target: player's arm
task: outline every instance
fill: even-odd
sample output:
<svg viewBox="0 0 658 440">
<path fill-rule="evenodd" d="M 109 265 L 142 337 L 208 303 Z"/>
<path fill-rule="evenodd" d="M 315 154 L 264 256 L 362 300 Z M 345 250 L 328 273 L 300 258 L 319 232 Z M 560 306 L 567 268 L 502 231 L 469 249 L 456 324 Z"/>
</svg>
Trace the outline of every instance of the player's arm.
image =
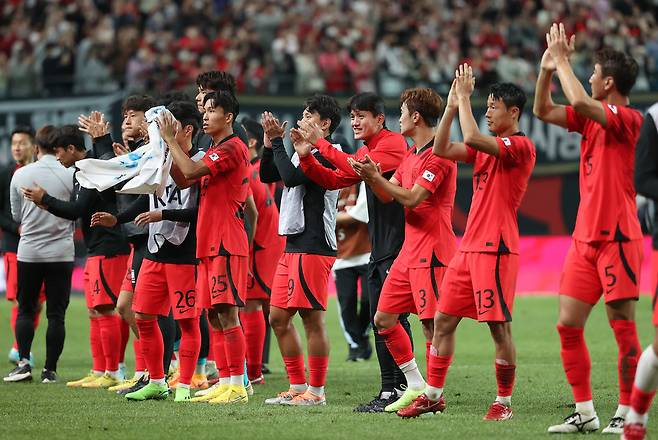
<svg viewBox="0 0 658 440">
<path fill-rule="evenodd" d="M 542 57 L 539 74 L 536 85 L 533 108 L 533 112 L 536 117 L 545 122 L 566 128 L 568 127 L 566 106 L 554 104 L 550 89 L 553 76 L 556 70 L 556 66 L 551 56 L 550 52 L 546 50 Z M 570 48 L 575 44 L 575 35 L 571 41 Z"/>
<path fill-rule="evenodd" d="M 10 205 L 12 217 L 14 221 L 20 224 L 22 220 L 22 205 L 24 202 L 24 198 L 16 180 L 17 179 L 12 178 L 10 185 Z"/>
<path fill-rule="evenodd" d="M 251 227 L 248 230 L 248 241 L 251 249 L 256 232 L 257 228 L 258 216 L 258 212 L 252 193 L 247 198 L 245 202 L 245 215 Z"/>
<path fill-rule="evenodd" d="M 500 152 L 498 143 L 495 137 L 481 133 L 479 129 L 471 108 L 470 98 L 474 89 L 475 81 L 471 65 L 463 64 L 456 73 L 456 81 L 455 90 L 457 97 L 459 109 L 459 117 L 464 143 L 476 150 L 498 157 Z"/>
<path fill-rule="evenodd" d="M 318 124 L 303 120 L 298 121 L 299 127 L 297 131 L 306 141 L 318 149 L 318 150 L 327 161 L 337 169 L 350 175 L 353 171 L 348 162 L 349 158 L 355 159 L 354 155 L 346 153 L 334 147 L 328 140 L 323 137 L 324 133 Z"/>
<path fill-rule="evenodd" d="M 15 222 L 11 213 L 8 215 L 4 214 L 6 200 L 10 203 L 9 198 L 5 198 L 4 195 L 10 195 L 10 189 L 9 168 L 3 168 L 0 172 L 4 173 L 0 179 L 0 229 L 16 234 L 18 234 L 19 228 L 19 223 Z"/>
<path fill-rule="evenodd" d="M 162 220 L 165 220 L 177 222 L 190 223 L 196 220 L 198 216 L 198 206 L 193 208 L 173 209 L 164 209 L 161 211 L 162 215 Z"/>
<path fill-rule="evenodd" d="M 47 211 L 56 216 L 70 220 L 75 220 L 90 211 L 93 204 L 99 195 L 97 190 L 80 187 L 77 194 L 71 194 L 71 200 L 67 201 L 61 200 L 51 196 L 42 188 L 37 186 L 32 188 L 24 188 L 23 192 L 26 198 L 32 201 L 39 206 L 44 207 Z"/>
<path fill-rule="evenodd" d="M 149 213 L 149 195 L 143 194 L 138 197 L 122 211 L 116 214 L 105 212 L 97 212 L 92 214 L 90 226 L 94 227 L 98 226 L 109 227 L 109 228 L 114 227 L 117 223 L 122 224 L 135 221 L 140 214 L 145 213 Z"/>
<path fill-rule="evenodd" d="M 268 145 L 263 148 L 262 156 L 259 169 L 259 175 L 261 182 L 266 183 L 273 183 L 281 181 L 281 177 L 279 173 L 276 165 L 274 161 L 274 155 L 271 144 Z"/>
<path fill-rule="evenodd" d="M 553 24 L 547 36 L 548 50 L 555 63 L 559 79 L 565 96 L 576 112 L 584 116 L 597 122 L 605 127 L 607 122 L 606 113 L 600 102 L 589 96 L 581 83 L 574 73 L 569 61 L 569 56 L 571 52 L 571 47 L 566 36 L 564 25 L 562 24 Z"/>
<path fill-rule="evenodd" d="M 352 160 L 349 162 L 356 172 L 372 189 L 375 194 L 382 202 L 387 203 L 394 200 L 411 210 L 417 206 L 431 194 L 428 190 L 417 184 L 410 189 L 401 188 L 399 181 L 394 176 L 389 180 L 383 177 L 377 165 L 369 156 L 366 156 L 364 161 L 359 162 Z"/>
<path fill-rule="evenodd" d="M 292 162 L 285 148 L 282 137 L 277 137 L 272 139 L 272 149 L 275 166 L 285 186 L 291 188 L 311 182 L 300 167 L 296 167 Z"/>
<path fill-rule="evenodd" d="M 450 134 L 451 126 L 455 116 L 458 114 L 459 108 L 455 90 L 456 82 L 456 78 L 452 84 L 448 95 L 446 107 L 443 115 L 437 127 L 434 139 L 432 154 L 452 160 L 467 161 L 468 157 L 468 149 L 465 143 L 459 142 L 450 142 Z"/>
<path fill-rule="evenodd" d="M 635 168 L 635 185 L 638 193 L 653 200 L 658 200 L 658 135 L 653 118 L 648 114 L 643 121 L 636 147 Z"/>
<path fill-rule="evenodd" d="M 173 162 L 177 169 L 172 176 L 180 188 L 185 188 L 190 186 L 190 181 L 193 182 L 206 175 L 212 174 L 210 168 L 205 161 L 206 157 L 198 162 L 193 160 L 182 149 L 175 138 L 176 128 L 177 122 L 171 114 L 164 112 L 156 120 L 163 140 L 169 147 Z M 180 174 L 177 174 L 179 170 Z M 181 178 L 181 174 L 184 179 Z"/>
</svg>

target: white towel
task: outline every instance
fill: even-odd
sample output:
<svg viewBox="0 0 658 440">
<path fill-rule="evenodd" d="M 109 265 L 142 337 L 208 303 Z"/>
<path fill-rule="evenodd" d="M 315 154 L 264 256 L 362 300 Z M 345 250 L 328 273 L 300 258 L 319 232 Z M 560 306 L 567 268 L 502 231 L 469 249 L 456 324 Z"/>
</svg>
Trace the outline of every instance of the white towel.
<svg viewBox="0 0 658 440">
<path fill-rule="evenodd" d="M 170 113 L 163 105 L 149 109 L 144 115 L 149 125 L 148 129 L 149 143 L 130 153 L 107 160 L 91 159 L 84 159 L 76 162 L 76 166 L 79 170 L 76 174 L 76 178 L 82 187 L 104 191 L 124 181 L 128 181 L 119 192 L 126 194 L 156 194 L 162 197 L 166 187 L 172 161 L 168 147 L 161 137 L 155 119 L 164 112 Z"/>
</svg>

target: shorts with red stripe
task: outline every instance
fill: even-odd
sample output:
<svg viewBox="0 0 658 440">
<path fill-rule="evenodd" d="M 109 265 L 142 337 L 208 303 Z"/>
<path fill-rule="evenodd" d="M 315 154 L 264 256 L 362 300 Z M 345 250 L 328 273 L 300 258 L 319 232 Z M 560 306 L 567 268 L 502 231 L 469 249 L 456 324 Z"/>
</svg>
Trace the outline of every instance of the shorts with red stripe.
<svg viewBox="0 0 658 440">
<path fill-rule="evenodd" d="M 247 300 L 265 300 L 269 301 L 271 294 L 271 289 L 278 262 L 283 252 L 283 246 L 277 244 L 265 248 L 261 248 L 256 245 L 254 249 L 252 249 L 250 259 L 251 272 L 248 276 L 247 291 Z M 282 241 L 285 246 L 285 241 Z"/>
<path fill-rule="evenodd" d="M 439 287 L 446 271 L 446 267 L 431 267 L 409 268 L 401 259 L 396 259 L 390 269 L 382 288 L 378 304 L 377 311 L 393 314 L 414 313 L 422 320 L 433 319 L 435 314 L 439 298 Z"/>
<path fill-rule="evenodd" d="M 89 308 L 94 308 L 103 305 L 116 305 L 128 258 L 128 255 L 119 255 L 111 257 L 99 256 L 91 256 L 87 258 L 84 269 L 84 276 L 83 281 L 87 306 Z"/>
<path fill-rule="evenodd" d="M 175 320 L 197 317 L 196 300 L 196 264 L 175 264 L 165 263 L 144 259 L 142 263 L 139 277 L 136 285 L 132 308 L 134 312 L 151 315 L 168 315 L 171 308 Z"/>
<path fill-rule="evenodd" d="M 641 240 L 584 242 L 573 240 L 565 260 L 564 267 L 560 283 L 560 294 L 568 296 L 593 305 L 603 296 L 605 302 L 629 299 L 637 300 L 639 298 L 640 274 L 643 252 Z"/>
<path fill-rule="evenodd" d="M 326 310 L 328 294 L 327 285 L 330 272 L 336 258 L 332 256 L 326 256 L 313 254 L 291 253 L 284 253 L 279 260 L 273 282 L 270 305 L 283 309 L 303 309 Z"/>
<path fill-rule="evenodd" d="M 5 252 L 3 255 L 3 261 L 5 274 L 6 290 L 6 299 L 9 301 L 17 301 L 17 290 L 18 286 L 17 277 L 17 254 L 13 252 Z M 46 301 L 45 290 L 45 286 L 42 285 L 39 295 L 39 303 L 41 304 Z"/>
<path fill-rule="evenodd" d="M 458 251 L 447 268 L 440 290 L 441 294 L 439 300 L 438 311 L 447 315 L 472 318 L 480 322 L 511 322 L 519 262 L 518 254 L 500 253 L 468 252 Z"/>
<path fill-rule="evenodd" d="M 197 281 L 196 285 L 197 303 L 197 308 L 210 308 L 216 305 L 226 304 L 241 307 L 245 307 L 247 284 L 248 262 L 246 256 L 224 255 L 201 258 L 197 268 Z"/>
</svg>

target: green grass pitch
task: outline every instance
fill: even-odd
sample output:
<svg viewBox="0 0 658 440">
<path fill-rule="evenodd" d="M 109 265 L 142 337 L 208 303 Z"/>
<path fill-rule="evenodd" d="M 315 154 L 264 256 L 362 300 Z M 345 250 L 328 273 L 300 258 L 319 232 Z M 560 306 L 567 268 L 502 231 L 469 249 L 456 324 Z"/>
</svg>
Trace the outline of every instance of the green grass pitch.
<svg viewBox="0 0 658 440">
<path fill-rule="evenodd" d="M 268 384 L 256 387 L 256 393 L 247 405 L 224 407 L 206 404 L 174 404 L 172 397 L 168 401 L 130 402 L 105 390 L 66 389 L 64 382 L 81 377 L 90 369 L 88 323 L 83 299 L 77 296 L 72 299 L 67 316 L 67 340 L 59 366 L 60 383 L 45 385 L 38 382 L 13 384 L 0 383 L 0 439 L 68 439 L 91 438 L 136 439 L 192 438 L 319 439 L 400 439 L 423 438 L 431 439 L 486 438 L 524 439 L 547 437 L 546 428 L 571 413 L 571 395 L 560 363 L 558 337 L 555 329 L 557 297 L 523 297 L 516 300 L 513 326 L 518 352 L 517 382 L 513 399 L 514 419 L 507 422 L 485 422 L 481 420 L 496 392 L 493 362 L 493 347 L 486 326 L 465 320 L 458 330 L 456 358 L 448 374 L 446 387 L 447 409 L 444 414 L 405 421 L 392 414 L 356 414 L 352 412 L 354 406 L 370 399 L 377 392 L 379 378 L 376 360 L 357 363 L 345 363 L 347 349 L 337 320 L 335 299 L 331 301 L 327 319 L 332 345 L 327 385 L 328 406 L 308 408 L 273 407 L 263 405 L 264 399 L 287 387 L 284 370 L 275 344 L 272 349 L 270 367 L 274 373 L 265 377 Z M 592 383 L 595 403 L 603 426 L 613 414 L 617 403 L 616 344 L 600 304 L 592 313 L 586 334 L 592 361 Z M 649 299 L 644 296 L 638 305 L 638 329 L 643 349 L 650 341 L 654 331 L 651 325 Z M 2 360 L 10 346 L 9 303 L 0 304 L 0 347 Z M 35 371 L 37 378 L 43 365 L 45 324 L 45 315 L 34 342 L 37 364 Z M 416 355 L 420 365 L 424 365 L 424 343 L 418 322 L 414 316 Z M 648 432 L 658 433 L 658 412 L 654 408 Z M 127 360 L 129 369 L 133 366 L 131 344 Z M 9 362 L 3 361 L 4 373 L 11 369 Z"/>
</svg>

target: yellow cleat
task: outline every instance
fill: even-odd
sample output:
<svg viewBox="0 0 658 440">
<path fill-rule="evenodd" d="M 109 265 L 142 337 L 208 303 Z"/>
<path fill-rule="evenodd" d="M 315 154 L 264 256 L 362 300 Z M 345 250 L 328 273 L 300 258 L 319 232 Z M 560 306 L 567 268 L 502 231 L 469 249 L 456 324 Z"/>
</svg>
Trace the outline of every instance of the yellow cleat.
<svg viewBox="0 0 658 440">
<path fill-rule="evenodd" d="M 246 390 L 243 385 L 230 385 L 228 389 L 221 395 L 209 401 L 209 403 L 214 404 L 238 404 L 240 403 L 244 404 L 248 403 L 249 398 Z"/>
<path fill-rule="evenodd" d="M 202 396 L 196 397 L 190 400 L 193 402 L 207 402 L 216 398 L 223 394 L 229 389 L 229 385 L 221 385 L 216 388 L 216 389 L 209 393 Z"/>
<path fill-rule="evenodd" d="M 83 384 L 97 380 L 100 376 L 94 374 L 91 371 L 88 375 L 78 380 L 72 381 L 67 382 L 66 385 L 68 387 L 82 387 Z"/>
<path fill-rule="evenodd" d="M 191 381 L 190 388 L 197 389 L 207 389 L 209 386 L 207 378 L 205 374 L 194 374 L 192 377 Z"/>
<path fill-rule="evenodd" d="M 97 378 L 96 380 L 82 384 L 81 387 L 85 388 L 102 389 L 106 389 L 115 386 L 119 384 L 119 380 L 113 377 L 108 374 L 104 374 L 104 375 Z"/>
<path fill-rule="evenodd" d="M 133 378 L 125 380 L 121 382 L 117 385 L 109 387 L 107 391 L 114 392 L 124 390 L 130 388 L 136 384 L 139 379 L 138 377 L 133 377 Z"/>
</svg>

